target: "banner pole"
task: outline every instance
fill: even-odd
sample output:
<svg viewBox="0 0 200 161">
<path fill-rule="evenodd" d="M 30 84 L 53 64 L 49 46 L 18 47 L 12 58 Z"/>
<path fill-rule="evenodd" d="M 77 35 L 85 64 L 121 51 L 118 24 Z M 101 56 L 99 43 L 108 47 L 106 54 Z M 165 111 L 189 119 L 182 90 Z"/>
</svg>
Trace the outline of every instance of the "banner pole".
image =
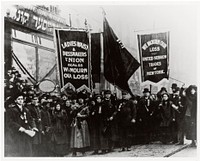
<svg viewBox="0 0 200 161">
<path fill-rule="evenodd" d="M 91 58 L 91 36 L 90 29 L 88 30 L 89 42 L 89 49 L 88 53 L 89 61 L 89 68 L 88 66 L 89 70 L 89 88 L 91 89 L 91 93 L 93 93 L 93 86 L 92 75 L 91 70 L 92 72 Z"/>
<path fill-rule="evenodd" d="M 150 95 L 152 91 L 152 85 L 150 83 Z"/>
</svg>

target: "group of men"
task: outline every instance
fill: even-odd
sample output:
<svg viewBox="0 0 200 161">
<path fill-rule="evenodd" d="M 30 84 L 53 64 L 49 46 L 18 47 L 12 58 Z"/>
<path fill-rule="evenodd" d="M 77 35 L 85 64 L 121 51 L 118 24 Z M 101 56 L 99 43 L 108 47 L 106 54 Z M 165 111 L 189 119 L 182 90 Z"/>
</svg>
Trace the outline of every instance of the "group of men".
<svg viewBox="0 0 200 161">
<path fill-rule="evenodd" d="M 184 144 L 184 136 L 186 132 L 186 139 L 192 140 L 192 145 L 196 145 L 196 132 L 197 98 L 197 89 L 193 84 L 186 89 L 179 89 L 176 84 L 172 84 L 172 92 L 170 95 L 164 87 L 159 91 L 157 95 L 151 95 L 149 89 L 145 88 L 142 97 L 131 96 L 127 91 L 122 91 L 122 99 L 118 99 L 112 94 L 110 90 L 105 90 L 103 94 L 97 94 L 93 95 L 89 94 L 84 90 L 78 93 L 75 93 L 70 96 L 63 94 L 60 96 L 52 96 L 36 92 L 32 86 L 28 88 L 22 85 L 20 88 L 13 84 L 15 80 L 12 80 L 12 85 L 16 87 L 11 89 L 5 86 L 6 97 L 5 100 L 5 156 L 64 156 L 72 152 L 72 156 L 76 156 L 78 151 L 85 155 L 85 150 L 93 150 L 95 154 L 102 154 L 110 152 L 116 147 L 120 147 L 120 152 L 131 150 L 131 146 L 137 144 L 148 144 L 158 140 L 164 144 Z"/>
</svg>

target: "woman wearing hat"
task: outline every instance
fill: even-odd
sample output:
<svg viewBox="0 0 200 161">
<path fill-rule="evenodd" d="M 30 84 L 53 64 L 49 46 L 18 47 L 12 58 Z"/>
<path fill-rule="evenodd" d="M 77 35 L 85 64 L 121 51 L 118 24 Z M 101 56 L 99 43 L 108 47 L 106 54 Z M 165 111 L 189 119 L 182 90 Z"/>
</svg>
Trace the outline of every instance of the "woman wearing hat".
<svg viewBox="0 0 200 161">
<path fill-rule="evenodd" d="M 64 156 L 66 153 L 68 149 L 67 148 L 67 138 L 68 136 L 67 131 L 67 127 L 66 127 L 68 119 L 67 120 L 67 116 L 64 110 L 62 109 L 60 101 L 55 104 L 55 108 L 53 112 L 52 119 L 52 125 L 53 131 L 52 135 L 51 140 L 53 144 L 53 151 L 56 156 Z"/>
<path fill-rule="evenodd" d="M 92 109 L 90 113 L 91 121 L 91 126 L 92 124 L 91 131 L 91 138 L 93 145 L 92 143 L 92 147 L 94 151 L 93 155 L 94 154 L 98 154 L 101 149 L 102 153 L 108 150 L 108 138 L 106 137 L 105 136 L 103 132 L 105 126 L 104 123 L 105 123 L 103 117 L 103 109 L 102 103 L 103 99 L 101 95 L 99 94 L 95 96 L 95 105 L 93 109 Z"/>
<path fill-rule="evenodd" d="M 73 120 L 71 126 L 71 132 L 70 147 L 72 148 L 73 152 L 72 156 L 77 156 L 77 152 L 82 152 L 83 157 L 85 154 L 86 148 L 90 146 L 90 137 L 88 125 L 87 120 L 86 120 L 89 115 L 89 107 L 84 104 L 84 100 L 85 96 L 81 93 L 79 93 L 77 97 L 78 97 L 78 105 L 76 108 L 72 109 L 72 114 Z"/>
<path fill-rule="evenodd" d="M 34 132 L 35 124 L 29 112 L 25 106 L 24 108 L 24 98 L 23 93 L 15 93 L 15 94 L 13 97 L 14 103 L 15 101 L 15 105 L 14 107 L 7 110 L 6 113 L 6 120 L 8 124 L 8 126 L 12 136 L 12 146 L 10 150 L 12 150 L 10 154 L 8 151 L 8 153 L 9 156 L 28 157 L 32 156 L 32 137 L 35 136 L 35 130 Z"/>
<path fill-rule="evenodd" d="M 175 120 L 175 113 L 173 108 L 173 104 L 169 99 L 169 94 L 167 93 L 163 93 L 162 96 L 162 101 L 160 103 L 158 108 L 160 113 L 161 118 L 160 127 L 161 135 L 161 139 L 160 137 L 162 143 L 166 144 L 171 142 L 173 138 L 172 124 Z"/>
<path fill-rule="evenodd" d="M 191 140 L 192 140 L 192 146 L 196 146 L 196 136 L 197 130 L 196 132 L 197 126 L 197 87 L 194 85 L 190 85 L 186 90 L 185 106 L 186 110 L 185 114 L 186 130 L 186 139 Z"/>
</svg>

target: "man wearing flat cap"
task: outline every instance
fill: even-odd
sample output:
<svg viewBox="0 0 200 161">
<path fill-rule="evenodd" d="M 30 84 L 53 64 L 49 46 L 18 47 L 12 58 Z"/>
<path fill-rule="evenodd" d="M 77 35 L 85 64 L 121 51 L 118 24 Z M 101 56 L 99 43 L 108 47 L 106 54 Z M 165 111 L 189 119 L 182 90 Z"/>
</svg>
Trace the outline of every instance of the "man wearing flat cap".
<svg viewBox="0 0 200 161">
<path fill-rule="evenodd" d="M 151 140 L 152 135 L 153 123 L 152 118 L 154 113 L 155 103 L 150 97 L 150 92 L 148 88 L 144 88 L 143 95 L 143 96 L 140 100 L 138 104 L 137 119 L 139 122 L 138 121 L 139 131 L 139 137 L 143 143 L 149 143 Z"/>
<path fill-rule="evenodd" d="M 13 142 L 12 147 L 12 151 L 13 149 L 11 156 L 28 157 L 32 156 L 32 137 L 36 136 L 35 135 L 35 131 L 33 129 L 35 128 L 35 124 L 29 112 L 25 106 L 24 108 L 24 98 L 23 93 L 18 92 L 20 93 L 15 93 L 15 95 L 13 97 L 14 103 L 15 101 L 15 105 L 14 107 L 7 110 L 6 113 L 6 120 L 10 129 L 12 137 Z M 9 151 L 8 154 L 9 156 Z"/>
</svg>

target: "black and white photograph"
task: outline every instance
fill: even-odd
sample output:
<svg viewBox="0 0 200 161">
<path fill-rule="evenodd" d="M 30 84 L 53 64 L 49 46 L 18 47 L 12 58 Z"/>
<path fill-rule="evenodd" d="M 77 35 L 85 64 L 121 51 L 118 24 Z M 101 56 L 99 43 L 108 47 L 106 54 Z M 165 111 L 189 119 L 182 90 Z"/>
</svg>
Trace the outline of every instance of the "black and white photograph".
<svg viewBox="0 0 200 161">
<path fill-rule="evenodd" d="M 200 5 L 199 1 L 167 2 L 149 2 L 143 3 L 127 1 L 99 1 L 95 2 L 85 1 L 29 1 L 2 1 L 1 6 L 1 45 L 2 49 L 1 62 L 2 97 L 1 122 L 2 127 L 1 148 L 3 159 L 32 158 L 68 159 L 81 158 L 108 159 L 122 157 L 132 159 L 139 158 L 183 158 L 197 160 L 199 143 L 198 132 L 199 109 L 198 92 L 198 63 L 199 57 L 198 52 Z"/>
</svg>

